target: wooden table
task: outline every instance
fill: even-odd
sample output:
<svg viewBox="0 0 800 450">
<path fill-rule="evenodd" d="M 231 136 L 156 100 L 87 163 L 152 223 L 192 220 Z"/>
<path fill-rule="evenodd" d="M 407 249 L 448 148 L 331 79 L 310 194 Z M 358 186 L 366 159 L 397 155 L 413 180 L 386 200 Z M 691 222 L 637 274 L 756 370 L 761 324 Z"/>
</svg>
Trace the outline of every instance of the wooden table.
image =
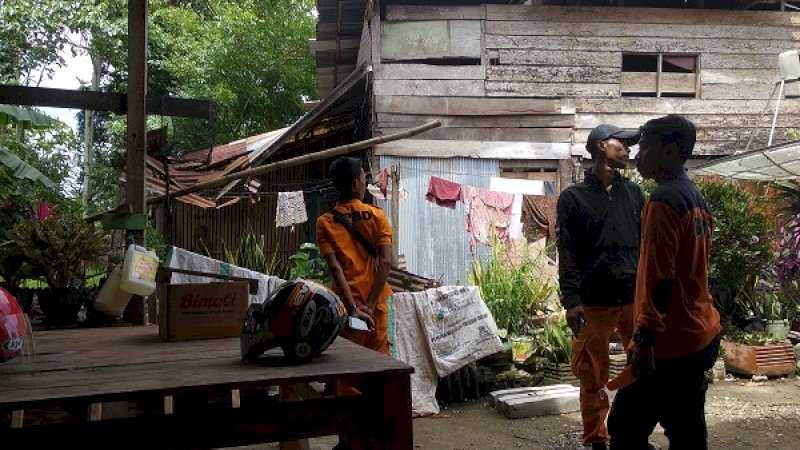
<svg viewBox="0 0 800 450">
<path fill-rule="evenodd" d="M 240 361 L 239 338 L 161 342 L 155 326 L 136 326 L 36 332 L 36 356 L 27 360 L 20 358 L 0 364 L 0 447 L 15 441 L 29 448 L 71 444 L 84 448 L 214 448 L 280 441 L 341 433 L 349 436 L 354 448 L 413 449 L 410 383 L 411 366 L 338 338 L 327 351 L 306 365 L 286 365 L 280 353 L 272 350 L 254 364 Z M 326 394 L 308 389 L 300 395 L 274 395 L 317 383 L 335 384 L 344 381 L 357 389 L 347 395 Z"/>
</svg>

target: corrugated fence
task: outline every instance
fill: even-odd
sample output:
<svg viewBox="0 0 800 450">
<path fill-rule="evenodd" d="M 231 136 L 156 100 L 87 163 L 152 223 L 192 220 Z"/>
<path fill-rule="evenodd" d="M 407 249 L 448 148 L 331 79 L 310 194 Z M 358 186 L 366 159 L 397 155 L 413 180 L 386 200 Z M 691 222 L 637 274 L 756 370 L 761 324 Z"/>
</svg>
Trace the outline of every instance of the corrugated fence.
<svg viewBox="0 0 800 450">
<path fill-rule="evenodd" d="M 430 158 L 410 158 L 380 155 L 380 168 L 387 168 L 394 163 L 400 163 L 400 187 L 409 194 L 405 200 L 400 199 L 399 220 L 399 230 L 393 230 L 399 239 L 399 253 L 405 256 L 408 271 L 429 278 L 440 279 L 447 284 L 468 284 L 468 274 L 474 257 L 469 250 L 469 236 L 466 231 L 464 204 L 458 202 L 455 209 L 444 208 L 427 201 L 425 197 L 430 177 L 435 176 L 465 185 L 489 188 L 490 178 L 499 175 L 499 161 L 494 159 L 453 158 L 448 159 Z M 391 218 L 391 201 L 378 199 L 378 203 Z M 478 243 L 475 251 L 480 255 L 488 250 Z"/>
</svg>

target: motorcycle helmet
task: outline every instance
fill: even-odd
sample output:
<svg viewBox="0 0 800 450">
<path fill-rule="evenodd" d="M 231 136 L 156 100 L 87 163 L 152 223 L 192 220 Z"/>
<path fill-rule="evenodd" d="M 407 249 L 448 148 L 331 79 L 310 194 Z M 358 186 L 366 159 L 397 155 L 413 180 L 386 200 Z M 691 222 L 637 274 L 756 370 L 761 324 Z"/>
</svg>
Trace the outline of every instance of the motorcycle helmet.
<svg viewBox="0 0 800 450">
<path fill-rule="evenodd" d="M 255 303 L 250 305 L 245 316 L 240 340 L 242 360 L 252 360 L 257 358 L 269 349 L 280 347 L 286 358 L 294 362 L 307 362 L 327 349 L 337 336 L 347 316 L 346 310 L 342 302 L 333 292 L 323 285 L 300 278 L 280 284 L 267 300 L 259 304 Z"/>
<path fill-rule="evenodd" d="M 14 296 L 6 290 L 0 287 L 0 362 L 5 362 L 22 355 L 25 348 L 29 344 L 28 340 L 28 323 L 25 314 Z"/>
</svg>

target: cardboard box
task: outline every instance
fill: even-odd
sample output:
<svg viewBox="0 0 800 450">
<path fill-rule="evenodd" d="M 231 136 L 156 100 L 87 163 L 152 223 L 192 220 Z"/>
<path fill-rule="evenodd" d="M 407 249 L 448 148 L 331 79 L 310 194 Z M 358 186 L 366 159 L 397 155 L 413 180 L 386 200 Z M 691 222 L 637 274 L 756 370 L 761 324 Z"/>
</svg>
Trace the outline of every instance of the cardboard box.
<svg viewBox="0 0 800 450">
<path fill-rule="evenodd" d="M 162 290 L 166 295 L 160 296 L 159 333 L 162 340 L 171 341 L 240 336 L 244 317 L 249 305 L 249 283 L 241 281 L 223 281 L 225 282 L 166 284 Z"/>
</svg>

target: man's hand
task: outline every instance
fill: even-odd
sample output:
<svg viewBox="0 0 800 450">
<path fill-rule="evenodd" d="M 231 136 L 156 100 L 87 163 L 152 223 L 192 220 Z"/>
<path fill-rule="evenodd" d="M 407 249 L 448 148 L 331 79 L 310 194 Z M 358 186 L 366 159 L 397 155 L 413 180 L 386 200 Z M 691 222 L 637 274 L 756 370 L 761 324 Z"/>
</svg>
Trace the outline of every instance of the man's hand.
<svg viewBox="0 0 800 450">
<path fill-rule="evenodd" d="M 653 347 L 652 345 L 642 345 L 636 344 L 631 355 L 631 360 L 632 372 L 634 376 L 639 377 L 651 375 L 655 370 Z"/>
<path fill-rule="evenodd" d="M 566 315 L 567 324 L 571 329 L 573 333 L 573 336 L 577 338 L 581 331 L 582 326 L 581 325 L 583 321 L 584 317 L 584 309 L 582 305 L 578 305 L 567 310 Z"/>
<path fill-rule="evenodd" d="M 374 320 L 372 316 L 372 311 L 365 306 L 357 306 L 353 308 L 350 314 L 351 316 L 356 317 L 363 320 L 368 324 L 370 331 L 374 330 L 375 326 Z"/>
</svg>

